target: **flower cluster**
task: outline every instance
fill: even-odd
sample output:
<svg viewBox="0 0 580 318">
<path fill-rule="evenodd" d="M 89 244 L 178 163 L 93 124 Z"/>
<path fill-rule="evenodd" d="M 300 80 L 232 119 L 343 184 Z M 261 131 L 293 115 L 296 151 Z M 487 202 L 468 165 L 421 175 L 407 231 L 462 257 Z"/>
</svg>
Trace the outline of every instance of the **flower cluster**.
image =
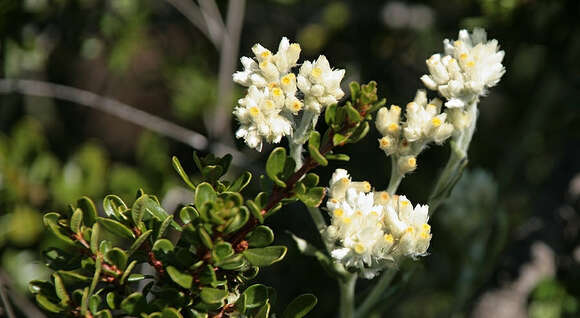
<svg viewBox="0 0 580 318">
<path fill-rule="evenodd" d="M 505 51 L 499 51 L 499 46 L 497 40 L 487 41 L 487 36 L 485 30 L 476 28 L 470 35 L 467 30 L 460 30 L 457 41 L 444 40 L 445 55 L 434 54 L 426 61 L 430 74 L 421 76 L 421 80 L 427 88 L 437 91 L 448 100 L 444 105 L 451 108 L 462 108 L 486 93 L 486 89 L 495 86 L 506 71 L 502 63 Z"/>
<path fill-rule="evenodd" d="M 250 147 L 260 150 L 264 141 L 271 143 L 278 143 L 282 137 L 292 135 L 295 116 L 304 108 L 313 112 L 320 113 L 324 107 L 337 102 L 344 94 L 340 87 L 340 83 L 344 75 L 344 70 L 332 70 L 326 58 L 322 55 L 314 62 L 305 61 L 300 68 L 298 75 L 292 73 L 292 68 L 296 67 L 301 51 L 299 43 L 290 43 L 288 39 L 284 37 L 281 41 L 276 55 L 258 43 L 251 48 L 256 58 L 242 57 L 241 60 L 244 70 L 233 74 L 233 80 L 242 85 L 248 87 L 247 95 L 238 101 L 238 105 L 233 112 L 240 123 L 240 127 L 236 133 L 236 138 L 243 138 Z M 297 98 L 299 88 L 303 96 L 303 100 Z"/>
<path fill-rule="evenodd" d="M 353 182 L 345 169 L 337 169 L 332 176 L 330 181 L 329 198 L 327 202 L 328 211 L 331 217 L 331 223 L 324 232 L 325 237 L 334 247 L 331 253 L 332 257 L 340 261 L 347 267 L 359 269 L 365 278 L 372 278 L 382 269 L 390 264 L 394 264 L 399 258 L 407 256 L 415 258 L 426 254 L 431 238 L 430 227 L 427 223 L 428 219 L 428 205 L 417 205 L 413 207 L 410 201 L 404 196 L 390 195 L 386 192 L 371 192 L 371 185 L 367 182 Z"/>
<path fill-rule="evenodd" d="M 401 114 L 401 107 L 392 104 L 389 108 L 381 108 L 378 112 L 375 123 L 378 131 L 384 136 L 379 139 L 379 147 L 388 155 L 393 155 L 397 156 L 399 163 L 399 169 L 404 173 L 414 170 L 416 167 L 416 157 L 427 144 L 433 142 L 437 144 L 442 144 L 446 139 L 450 137 L 454 129 L 453 125 L 447 122 L 448 114 L 445 112 L 441 113 L 442 101 L 436 98 L 428 101 L 425 90 L 418 90 L 414 100 L 407 104 L 405 111 L 405 121 L 402 121 Z"/>
</svg>

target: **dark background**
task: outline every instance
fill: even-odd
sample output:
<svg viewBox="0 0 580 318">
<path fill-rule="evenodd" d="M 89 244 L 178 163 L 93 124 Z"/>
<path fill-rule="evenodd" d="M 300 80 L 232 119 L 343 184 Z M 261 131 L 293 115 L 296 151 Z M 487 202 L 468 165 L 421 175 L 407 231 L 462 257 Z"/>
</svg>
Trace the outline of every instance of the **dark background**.
<svg viewBox="0 0 580 318">
<path fill-rule="evenodd" d="M 351 80 L 378 81 L 380 95 L 401 106 L 412 99 L 426 68 L 423 60 L 442 49 L 443 38 L 456 38 L 459 28 L 484 27 L 506 53 L 504 63 L 507 71 L 500 83 L 481 102 L 477 130 L 469 151 L 469 171 L 448 202 L 432 219 L 434 237 L 427 258 L 403 266 L 383 304 L 389 317 L 470 317 L 486 293 L 509 287 L 520 277 L 522 266 L 532 261 L 531 246 L 543 241 L 554 254 L 555 272 L 523 294 L 523 306 L 534 317 L 575 317 L 580 314 L 580 239 L 580 27 L 580 1 L 501 0 L 369 1 L 247 1 L 239 49 L 232 56 L 251 55 L 250 47 L 257 42 L 275 51 L 282 35 L 302 44 L 302 59 L 313 59 L 324 53 L 335 68 L 346 68 L 345 85 Z M 220 94 L 233 96 L 223 104 L 231 108 L 244 91 L 239 85 L 225 91 L 219 87 L 220 54 L 210 40 L 166 0 L 0 0 L 0 78 L 42 80 L 79 88 L 126 103 L 205 135 L 211 130 L 211 117 Z M 85 193 L 99 202 L 105 193 L 115 192 L 130 200 L 139 186 L 162 197 L 180 185 L 171 169 L 170 158 L 175 153 L 193 175 L 192 147 L 106 113 L 66 101 L 5 93 L 0 98 L 0 277 L 14 295 L 26 303 L 26 281 L 47 275 L 42 265 L 40 250 L 47 244 L 40 222 L 41 213 L 62 208 Z M 263 272 L 258 278 L 279 291 L 278 310 L 298 293 L 313 292 L 320 298 L 312 317 L 332 317 L 338 308 L 337 285 L 313 260 L 298 254 L 286 230 L 320 244 L 305 208 L 291 204 L 271 219 L 279 242 L 291 246 L 286 260 Z M 345 147 L 352 162 L 317 170 L 324 184 L 335 167 L 347 167 L 355 179 L 368 180 L 379 190 L 388 184 L 388 164 L 376 141 L 379 135 L 374 129 L 364 141 Z M 443 166 L 449 151 L 447 146 L 430 148 L 418 158 L 419 169 L 404 180 L 400 190 L 414 202 L 424 203 L 439 169 Z M 269 149 L 257 154 L 229 136 L 237 128 L 233 122 L 230 130 L 210 136 L 211 150 L 224 143 L 243 153 L 243 167 L 258 172 Z M 369 282 L 359 281 L 359 297 L 364 298 Z M 216 1 L 220 11 L 226 16 L 228 1 Z"/>
</svg>

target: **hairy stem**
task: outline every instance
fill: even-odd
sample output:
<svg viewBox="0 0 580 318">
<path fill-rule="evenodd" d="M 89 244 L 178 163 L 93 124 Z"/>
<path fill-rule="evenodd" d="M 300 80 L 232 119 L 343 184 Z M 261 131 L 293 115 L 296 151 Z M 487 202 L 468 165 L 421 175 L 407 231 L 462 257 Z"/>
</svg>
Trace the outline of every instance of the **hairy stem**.
<svg viewBox="0 0 580 318">
<path fill-rule="evenodd" d="M 364 318 L 369 316 L 372 312 L 375 306 L 380 302 L 385 290 L 387 289 L 399 269 L 395 268 L 390 268 L 383 272 L 383 273 L 378 281 L 364 301 L 361 305 L 357 310 L 356 315 L 357 318 Z"/>
<path fill-rule="evenodd" d="M 387 192 L 392 195 L 393 194 L 395 194 L 404 176 L 404 175 L 400 170 L 397 165 L 398 160 L 398 156 L 391 156 L 391 176 L 389 180 L 389 184 L 387 188 Z"/>
<path fill-rule="evenodd" d="M 450 194 L 452 189 L 461 176 L 462 173 L 467 163 L 467 153 L 475 130 L 478 112 L 477 107 L 477 101 L 475 101 L 467 106 L 466 110 L 469 114 L 471 121 L 470 125 L 463 130 L 459 135 L 453 137 L 450 143 L 451 147 L 449 158 L 444 168 L 441 172 L 433 188 L 429 197 L 429 214 L 432 215 L 437 208 L 447 199 Z"/>
<path fill-rule="evenodd" d="M 340 318 L 353 318 L 355 311 L 354 312 L 355 304 L 355 289 L 357 277 L 357 273 L 350 273 L 343 278 L 344 279 L 339 280 L 340 296 Z"/>
</svg>

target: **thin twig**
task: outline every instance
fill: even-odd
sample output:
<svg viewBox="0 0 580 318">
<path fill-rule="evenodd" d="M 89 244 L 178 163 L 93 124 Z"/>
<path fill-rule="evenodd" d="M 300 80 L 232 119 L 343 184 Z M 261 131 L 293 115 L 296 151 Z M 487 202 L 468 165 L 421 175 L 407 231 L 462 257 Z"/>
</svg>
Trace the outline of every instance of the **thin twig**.
<svg viewBox="0 0 580 318">
<path fill-rule="evenodd" d="M 221 44 L 217 47 L 219 51 L 224 45 L 224 38 L 226 33 L 226 28 L 223 21 L 221 14 L 214 0 L 198 0 L 202 15 L 204 19 L 209 32 L 210 36 Z"/>
<path fill-rule="evenodd" d="M 39 310 L 37 308 L 32 302 L 30 302 L 28 298 L 19 293 L 13 291 L 9 294 L 14 304 L 26 317 L 31 318 L 45 318 L 46 316 Z M 4 284 L 7 286 L 12 286 L 11 281 L 7 273 L 0 269 L 0 284 Z M 14 316 L 10 316 L 7 314 L 9 318 L 10 317 L 16 317 Z"/>
<path fill-rule="evenodd" d="M 88 91 L 53 83 L 34 80 L 6 79 L 0 79 L 0 94 L 18 93 L 28 95 L 43 97 L 55 98 L 70 101 L 78 104 L 97 109 L 158 133 L 184 143 L 196 149 L 206 149 L 208 146 L 208 141 L 206 137 L 194 131 L 189 130 L 164 119 L 153 115 L 136 108 L 113 99 L 101 96 Z"/>
<path fill-rule="evenodd" d="M 219 51 L 221 47 L 221 33 L 218 37 L 215 33 L 215 29 L 213 32 L 210 32 L 209 27 L 200 9 L 193 0 L 165 0 L 170 4 L 183 15 L 196 27 L 207 37 Z"/>
<path fill-rule="evenodd" d="M 0 276 L 0 298 L 4 306 L 3 306 L 7 316 L 10 318 L 15 318 L 16 316 L 12 308 L 12 306 L 6 294 L 3 278 L 3 277 Z"/>
<path fill-rule="evenodd" d="M 220 140 L 231 140 L 230 128 L 231 126 L 231 105 L 233 90 L 233 86 L 232 75 L 236 68 L 241 32 L 243 24 L 245 7 L 246 0 L 230 0 L 226 20 L 226 26 L 223 33 L 218 80 L 218 91 L 217 100 L 214 111 L 206 119 L 210 137 L 216 137 Z"/>
</svg>

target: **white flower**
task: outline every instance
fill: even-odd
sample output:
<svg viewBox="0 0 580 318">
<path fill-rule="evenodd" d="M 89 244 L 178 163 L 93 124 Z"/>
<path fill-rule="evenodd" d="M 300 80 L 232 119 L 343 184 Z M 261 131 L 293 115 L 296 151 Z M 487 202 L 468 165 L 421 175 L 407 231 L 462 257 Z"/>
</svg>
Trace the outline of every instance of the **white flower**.
<svg viewBox="0 0 580 318">
<path fill-rule="evenodd" d="M 241 60 L 244 70 L 233 74 L 233 81 L 247 87 L 255 86 L 259 88 L 268 88 L 279 97 L 275 101 L 284 106 L 289 113 L 296 114 L 303 108 L 303 103 L 295 96 L 297 91 L 295 74 L 291 73 L 291 69 L 297 64 L 301 49 L 298 43 L 294 43 L 290 44 L 287 38 L 283 37 L 279 45 L 278 51 L 275 55 L 269 50 L 259 44 L 255 44 L 252 48 L 256 60 L 248 57 L 242 57 Z"/>
<path fill-rule="evenodd" d="M 391 196 L 386 192 L 371 192 L 371 185 L 367 182 L 352 182 L 347 171 L 343 169 L 337 169 L 331 177 L 330 184 L 329 198 L 327 202 L 327 208 L 331 218 L 331 223 L 324 232 L 326 240 L 332 243 L 334 248 L 330 252 L 332 257 L 338 260 L 347 267 L 358 269 L 365 278 L 371 278 L 388 265 L 405 256 L 415 257 L 425 255 L 431 236 L 428 222 L 428 207 L 417 205 L 414 209 L 408 200 L 403 196 Z"/>
<path fill-rule="evenodd" d="M 425 142 L 433 141 L 438 144 L 442 144 L 446 139 L 450 137 L 454 129 L 453 125 L 446 122 L 447 113 L 441 113 L 442 102 L 437 98 L 432 100 L 427 103 L 426 92 L 423 90 L 418 90 L 414 101 L 408 104 L 406 108 L 406 122 L 403 129 L 406 140 L 410 142 L 421 140 Z"/>
<path fill-rule="evenodd" d="M 487 89 L 496 85 L 506 71 L 502 63 L 505 51 L 499 51 L 499 46 L 497 40 L 486 41 L 486 31 L 476 28 L 471 35 L 465 30 L 461 30 L 457 41 L 444 40 L 445 55 L 434 54 L 426 61 L 430 74 L 421 76 L 421 79 L 427 88 L 437 91 L 448 100 L 445 104 L 448 108 L 463 107 L 478 97 L 485 95 Z"/>
<path fill-rule="evenodd" d="M 442 102 L 436 98 L 428 101 L 425 90 L 418 90 L 415 97 L 414 101 L 407 104 L 405 111 L 405 118 L 401 122 L 401 107 L 393 105 L 388 109 L 384 107 L 379 110 L 377 116 L 375 123 L 378 131 L 384 136 L 379 139 L 379 147 L 389 156 L 397 156 L 398 164 L 397 166 L 402 173 L 406 173 L 412 171 L 416 168 L 416 157 L 423 149 L 427 144 L 433 142 L 437 144 L 441 144 L 450 137 L 454 130 L 454 126 L 447 122 L 447 113 L 441 113 Z"/>
<path fill-rule="evenodd" d="M 233 112 L 240 122 L 240 127 L 236 133 L 236 138 L 244 138 L 245 142 L 251 147 L 260 151 L 264 140 L 271 143 L 276 143 L 280 142 L 281 138 L 292 133 L 292 124 L 290 120 L 281 114 L 283 105 L 276 102 L 277 96 L 267 88 L 260 89 L 255 86 L 251 86 L 246 96 L 238 101 L 238 105 Z"/>
<path fill-rule="evenodd" d="M 305 94 L 305 107 L 318 113 L 320 113 L 324 107 L 339 102 L 337 101 L 345 95 L 340 86 L 346 70 L 341 69 L 337 70 L 332 70 L 325 56 L 321 54 L 315 62 L 306 61 L 302 64 L 297 79 L 298 88 Z"/>
</svg>

